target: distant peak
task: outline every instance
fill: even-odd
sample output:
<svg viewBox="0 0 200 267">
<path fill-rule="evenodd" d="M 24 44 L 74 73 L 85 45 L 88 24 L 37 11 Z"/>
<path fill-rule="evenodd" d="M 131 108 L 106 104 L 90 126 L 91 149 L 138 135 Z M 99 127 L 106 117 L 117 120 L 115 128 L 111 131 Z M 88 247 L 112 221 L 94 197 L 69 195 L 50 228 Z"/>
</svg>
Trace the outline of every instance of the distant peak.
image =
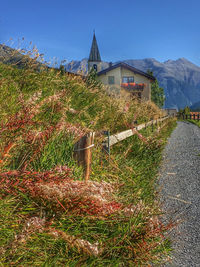
<svg viewBox="0 0 200 267">
<path fill-rule="evenodd" d="M 183 57 L 176 60 L 177 63 L 181 63 L 189 66 L 189 64 L 191 68 L 192 67 L 198 68 L 200 67 L 187 59 Z"/>
<path fill-rule="evenodd" d="M 176 60 L 177 61 L 188 62 L 192 63 L 190 61 L 183 57 Z"/>
<path fill-rule="evenodd" d="M 143 60 L 147 61 L 151 61 L 156 62 L 158 61 L 154 58 L 146 58 Z"/>
<path fill-rule="evenodd" d="M 164 64 L 177 64 L 175 63 L 181 64 L 179 63 L 186 64 L 191 64 L 196 65 L 185 58 L 183 57 L 180 58 L 176 59 L 177 60 L 172 60 L 170 59 L 164 62 Z"/>
<path fill-rule="evenodd" d="M 165 61 L 163 62 L 165 63 L 170 63 L 174 61 L 170 59 Z"/>
</svg>

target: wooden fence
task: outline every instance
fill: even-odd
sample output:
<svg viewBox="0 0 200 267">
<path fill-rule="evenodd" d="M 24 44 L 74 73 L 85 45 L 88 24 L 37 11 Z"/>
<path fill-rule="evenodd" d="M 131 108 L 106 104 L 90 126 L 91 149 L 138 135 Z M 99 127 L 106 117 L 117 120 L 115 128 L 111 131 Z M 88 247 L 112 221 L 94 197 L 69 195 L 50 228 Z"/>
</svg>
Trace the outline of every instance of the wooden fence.
<svg viewBox="0 0 200 267">
<path fill-rule="evenodd" d="M 196 120 L 200 120 L 200 114 L 191 114 L 185 115 L 187 114 L 181 114 L 180 116 L 179 114 L 179 119 L 181 119 L 186 120 L 184 119 L 188 120 L 186 119 Z"/>
<path fill-rule="evenodd" d="M 109 137 L 109 143 L 108 141 L 108 137 L 104 140 L 108 142 L 110 147 L 111 146 L 131 136 L 137 133 L 135 132 L 143 129 L 149 126 L 158 125 L 158 123 L 163 121 L 167 119 L 169 117 L 167 116 L 162 118 L 150 121 L 146 123 L 141 124 L 132 128 L 132 129 L 127 130 L 117 134 L 115 134 Z"/>
<path fill-rule="evenodd" d="M 85 181 L 89 179 L 91 167 L 92 157 L 92 147 L 94 147 L 94 140 L 95 132 L 91 132 L 81 138 L 75 145 L 74 150 L 74 154 L 75 158 L 78 162 L 80 164 L 84 167 L 84 171 Z M 110 147 L 119 142 L 129 137 L 134 135 L 139 131 L 149 126 L 151 126 L 153 132 L 154 124 L 155 126 L 156 124 L 158 132 L 164 125 L 164 123 L 161 128 L 161 123 L 167 119 L 169 118 L 169 116 L 165 116 L 165 117 L 147 122 L 134 127 L 131 129 L 115 134 L 110 136 L 110 135 L 109 131 L 104 131 L 104 135 L 107 135 L 102 144 L 102 146 L 107 153 L 110 154 Z"/>
</svg>

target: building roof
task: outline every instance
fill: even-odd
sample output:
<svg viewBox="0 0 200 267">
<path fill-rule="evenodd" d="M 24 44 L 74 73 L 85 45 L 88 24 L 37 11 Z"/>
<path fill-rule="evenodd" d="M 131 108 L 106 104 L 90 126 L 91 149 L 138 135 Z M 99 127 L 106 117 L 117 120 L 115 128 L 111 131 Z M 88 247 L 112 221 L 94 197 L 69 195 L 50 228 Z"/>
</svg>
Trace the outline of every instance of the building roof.
<svg viewBox="0 0 200 267">
<path fill-rule="evenodd" d="M 108 68 L 101 71 L 96 74 L 99 76 L 103 74 L 105 74 L 110 71 L 116 68 L 121 67 L 122 67 L 131 71 L 137 74 L 139 74 L 146 77 L 151 80 L 155 81 L 155 77 L 148 74 L 138 69 L 133 67 L 126 63 L 122 62 L 118 63 L 109 67 Z"/>
<path fill-rule="evenodd" d="M 95 34 L 94 32 L 92 44 L 90 52 L 89 59 L 88 61 L 90 62 L 93 61 L 97 62 L 101 62 L 101 59 L 97 43 Z"/>
</svg>

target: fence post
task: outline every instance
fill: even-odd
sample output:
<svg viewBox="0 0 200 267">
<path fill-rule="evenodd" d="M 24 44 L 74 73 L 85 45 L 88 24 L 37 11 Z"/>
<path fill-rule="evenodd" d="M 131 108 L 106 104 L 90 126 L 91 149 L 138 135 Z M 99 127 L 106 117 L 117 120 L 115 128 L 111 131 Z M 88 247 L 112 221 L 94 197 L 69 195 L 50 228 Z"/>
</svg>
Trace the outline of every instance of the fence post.
<svg viewBox="0 0 200 267">
<path fill-rule="evenodd" d="M 94 132 L 90 132 L 87 136 L 86 141 L 85 158 L 86 165 L 85 168 L 85 181 L 88 181 L 90 174 L 91 169 L 92 155 L 91 149 L 94 144 Z"/>
<path fill-rule="evenodd" d="M 153 119 L 152 120 L 152 133 L 154 130 Z"/>
<path fill-rule="evenodd" d="M 110 162 L 110 131 L 108 131 L 108 150 L 109 160 Z"/>
<path fill-rule="evenodd" d="M 103 145 L 103 149 L 108 153 L 109 159 L 110 161 L 110 131 L 103 131 L 103 134 L 107 136 L 107 143 L 104 143 Z"/>
<path fill-rule="evenodd" d="M 75 145 L 74 152 L 75 152 L 74 155 L 78 162 L 78 163 L 84 167 L 84 177 L 85 181 L 88 181 L 90 175 L 92 158 L 92 154 L 91 150 L 94 145 L 94 140 L 95 132 L 90 132 L 81 138 Z"/>
</svg>

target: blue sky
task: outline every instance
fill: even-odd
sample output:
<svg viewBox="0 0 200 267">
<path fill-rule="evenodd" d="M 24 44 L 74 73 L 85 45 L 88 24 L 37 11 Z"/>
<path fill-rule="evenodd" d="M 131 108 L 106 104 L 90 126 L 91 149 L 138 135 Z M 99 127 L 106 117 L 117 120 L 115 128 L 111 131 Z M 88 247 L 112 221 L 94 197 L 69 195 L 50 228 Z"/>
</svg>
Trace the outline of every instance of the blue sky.
<svg viewBox="0 0 200 267">
<path fill-rule="evenodd" d="M 57 58 L 59 61 L 65 59 L 68 61 L 73 60 L 79 60 L 88 56 L 92 40 L 93 30 L 95 30 L 102 60 L 109 61 L 114 61 L 128 59 L 140 59 L 150 57 L 162 61 L 184 57 L 196 64 L 200 66 L 200 0 L 106 0 L 76 0 L 72 1 L 64 0 L 7 0 L 1 2 L 0 25 L 0 43 L 5 43 L 17 47 L 20 39 L 25 38 L 25 40 L 21 46 L 27 46 L 30 41 L 36 45 L 40 52 L 45 54 L 45 59 L 50 59 Z M 12 42 L 8 41 L 12 37 Z"/>
</svg>

